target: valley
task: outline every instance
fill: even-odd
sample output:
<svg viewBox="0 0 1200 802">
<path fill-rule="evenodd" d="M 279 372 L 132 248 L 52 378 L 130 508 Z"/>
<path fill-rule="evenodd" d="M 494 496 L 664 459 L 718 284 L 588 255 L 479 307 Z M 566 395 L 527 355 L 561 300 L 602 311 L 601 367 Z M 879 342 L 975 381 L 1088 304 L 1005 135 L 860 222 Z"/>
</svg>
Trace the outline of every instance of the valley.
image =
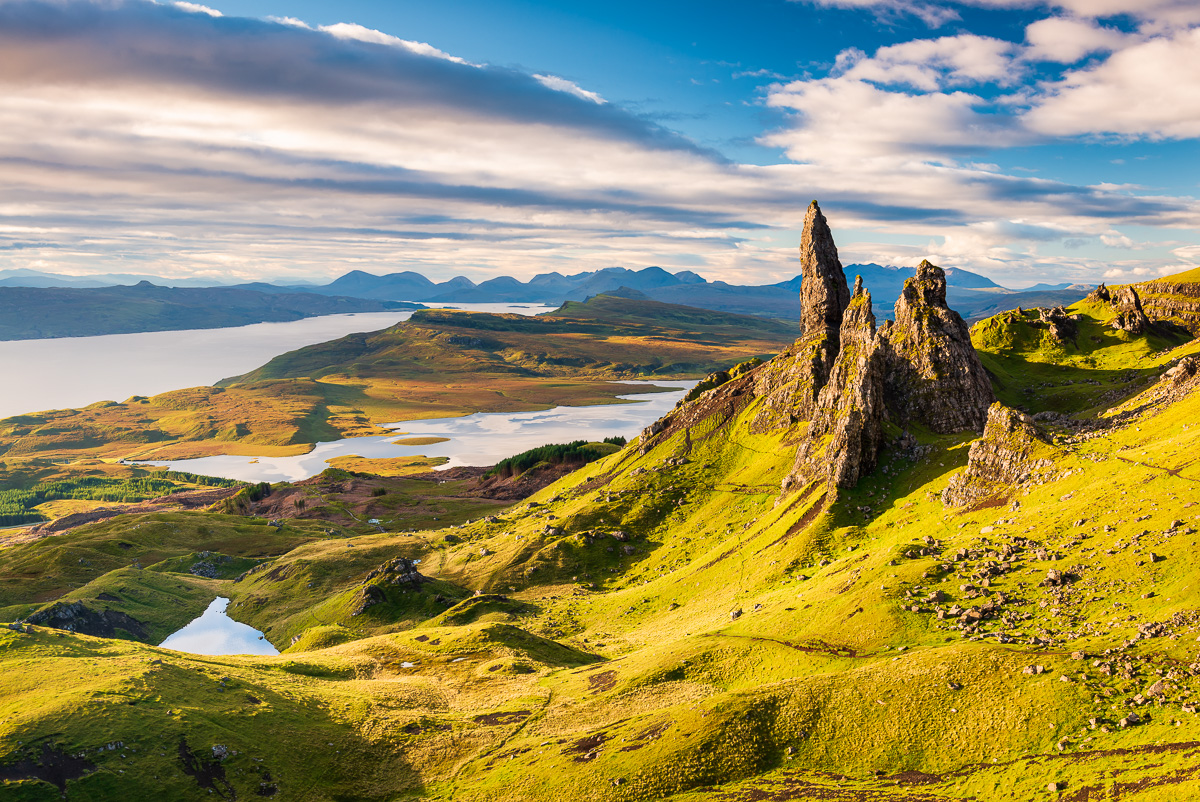
<svg viewBox="0 0 1200 802">
<path fill-rule="evenodd" d="M 0 420 L 0 459 L 15 490 L 89 470 L 122 481 L 154 474 L 116 461 L 216 454 L 303 454 L 321 439 L 370 434 L 383 422 L 605 402 L 639 387 L 621 380 L 703 379 L 629 443 L 587 442 L 514 460 L 497 473 L 462 467 L 436 473 L 438 459 L 343 457 L 305 481 L 224 487 L 204 506 L 170 505 L 172 493 L 102 519 L 6 539 L 0 553 L 0 692 L 0 788 L 15 799 L 124 799 L 139 788 L 173 799 L 538 800 L 792 800 L 1185 799 L 1200 793 L 1200 610 L 1193 556 L 1199 528 L 1200 342 L 1192 336 L 1194 275 L 1167 277 L 1155 292 L 1103 286 L 1070 306 L 1007 310 L 969 326 L 950 306 L 946 271 L 925 261 L 902 285 L 887 321 L 877 322 L 869 282 L 845 275 L 825 216 L 815 201 L 807 210 L 800 251 L 799 325 L 602 294 L 539 317 L 429 310 L 386 330 L 304 347 L 215 386 Z M 204 656 L 156 647 L 220 596 L 231 617 L 264 633 L 280 656 Z"/>
</svg>

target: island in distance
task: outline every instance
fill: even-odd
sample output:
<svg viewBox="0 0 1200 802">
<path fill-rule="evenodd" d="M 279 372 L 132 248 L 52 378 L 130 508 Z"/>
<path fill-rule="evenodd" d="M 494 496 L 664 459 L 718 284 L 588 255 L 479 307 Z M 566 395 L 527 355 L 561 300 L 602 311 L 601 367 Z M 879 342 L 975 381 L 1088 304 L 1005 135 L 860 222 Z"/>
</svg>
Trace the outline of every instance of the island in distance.
<svg viewBox="0 0 1200 802">
<path fill-rule="evenodd" d="M 165 287 L 144 281 L 132 286 L 86 287 L 42 287 L 0 286 L 0 340 L 24 340 L 177 330 L 221 328 L 267 322 L 285 322 L 323 315 L 422 309 L 424 305 L 397 301 L 327 296 L 301 292 L 265 292 L 253 285 L 246 287 Z"/>
</svg>

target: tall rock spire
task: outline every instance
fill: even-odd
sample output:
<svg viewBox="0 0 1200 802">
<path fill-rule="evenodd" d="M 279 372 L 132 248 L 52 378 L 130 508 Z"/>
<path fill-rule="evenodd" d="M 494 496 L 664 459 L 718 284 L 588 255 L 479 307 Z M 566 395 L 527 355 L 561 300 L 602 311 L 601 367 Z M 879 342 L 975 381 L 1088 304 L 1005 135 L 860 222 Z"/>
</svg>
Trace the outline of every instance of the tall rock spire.
<svg viewBox="0 0 1200 802">
<path fill-rule="evenodd" d="M 944 271 L 926 260 L 918 268 L 914 278 L 907 279 L 895 306 L 895 324 L 883 332 L 891 351 L 885 386 L 888 405 L 899 424 L 917 420 L 939 434 L 973 429 L 982 432 L 987 419 L 988 407 L 995 400 L 990 381 L 970 340 L 969 330 L 962 318 L 946 305 L 946 281 Z"/>
<path fill-rule="evenodd" d="M 799 420 L 809 420 L 816 408 L 818 396 L 828 380 L 831 368 L 840 350 L 840 329 L 845 309 L 850 301 L 850 294 L 830 229 L 815 199 L 807 210 L 801 239 L 800 254 L 802 274 L 801 301 L 801 338 L 778 359 L 779 372 L 764 373 L 756 390 L 767 398 L 751 426 L 754 431 L 774 431 L 790 427 Z"/>
<path fill-rule="evenodd" d="M 850 294 L 831 231 L 818 204 L 814 199 L 807 210 L 801 238 L 800 255 L 802 273 L 801 302 L 801 328 L 804 338 L 833 331 L 835 338 L 841 325 L 844 311 L 850 301 Z"/>
<path fill-rule="evenodd" d="M 822 389 L 805 437 L 799 446 L 793 467 L 781 486 L 785 492 L 794 486 L 801 486 L 815 480 L 824 480 L 830 488 L 855 486 L 860 478 L 874 468 L 883 440 L 883 422 L 886 415 L 883 396 L 884 354 L 881 337 L 877 334 L 870 293 L 864 289 L 860 275 L 856 280 L 854 292 L 844 313 L 840 334 L 841 348 L 831 368 L 828 382 Z"/>
</svg>

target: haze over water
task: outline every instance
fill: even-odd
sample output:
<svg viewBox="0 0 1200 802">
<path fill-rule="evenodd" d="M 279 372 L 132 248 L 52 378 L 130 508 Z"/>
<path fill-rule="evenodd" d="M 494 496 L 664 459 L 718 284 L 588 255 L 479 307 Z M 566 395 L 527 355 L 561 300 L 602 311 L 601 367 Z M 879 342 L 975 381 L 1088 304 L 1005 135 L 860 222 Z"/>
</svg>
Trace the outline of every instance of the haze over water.
<svg viewBox="0 0 1200 802">
<path fill-rule="evenodd" d="M 80 407 L 103 400 L 123 401 L 133 395 L 151 395 L 187 387 L 202 386 L 255 369 L 282 353 L 358 332 L 378 331 L 410 317 L 411 311 L 322 316 L 289 322 L 262 323 L 239 327 L 0 342 L 0 363 L 14 380 L 0 384 L 0 418 L 44 410 Z M 553 308 L 526 304 L 446 304 L 453 308 L 534 315 Z"/>
</svg>

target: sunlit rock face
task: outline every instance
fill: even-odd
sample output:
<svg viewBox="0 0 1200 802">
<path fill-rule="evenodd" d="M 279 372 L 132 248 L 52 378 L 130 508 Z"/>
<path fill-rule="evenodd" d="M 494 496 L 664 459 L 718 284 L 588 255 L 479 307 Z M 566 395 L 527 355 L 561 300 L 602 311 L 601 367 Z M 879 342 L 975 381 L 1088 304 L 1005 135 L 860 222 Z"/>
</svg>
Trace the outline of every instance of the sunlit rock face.
<svg viewBox="0 0 1200 802">
<path fill-rule="evenodd" d="M 994 400 L 991 384 L 972 344 L 968 327 L 961 317 L 946 305 L 946 275 L 941 268 L 923 260 L 915 277 L 907 280 L 895 307 L 895 322 L 882 331 L 890 351 L 885 382 L 885 396 L 894 421 L 901 425 L 918 421 L 939 434 L 969 430 L 982 431 L 986 422 L 988 408 Z"/>
</svg>

